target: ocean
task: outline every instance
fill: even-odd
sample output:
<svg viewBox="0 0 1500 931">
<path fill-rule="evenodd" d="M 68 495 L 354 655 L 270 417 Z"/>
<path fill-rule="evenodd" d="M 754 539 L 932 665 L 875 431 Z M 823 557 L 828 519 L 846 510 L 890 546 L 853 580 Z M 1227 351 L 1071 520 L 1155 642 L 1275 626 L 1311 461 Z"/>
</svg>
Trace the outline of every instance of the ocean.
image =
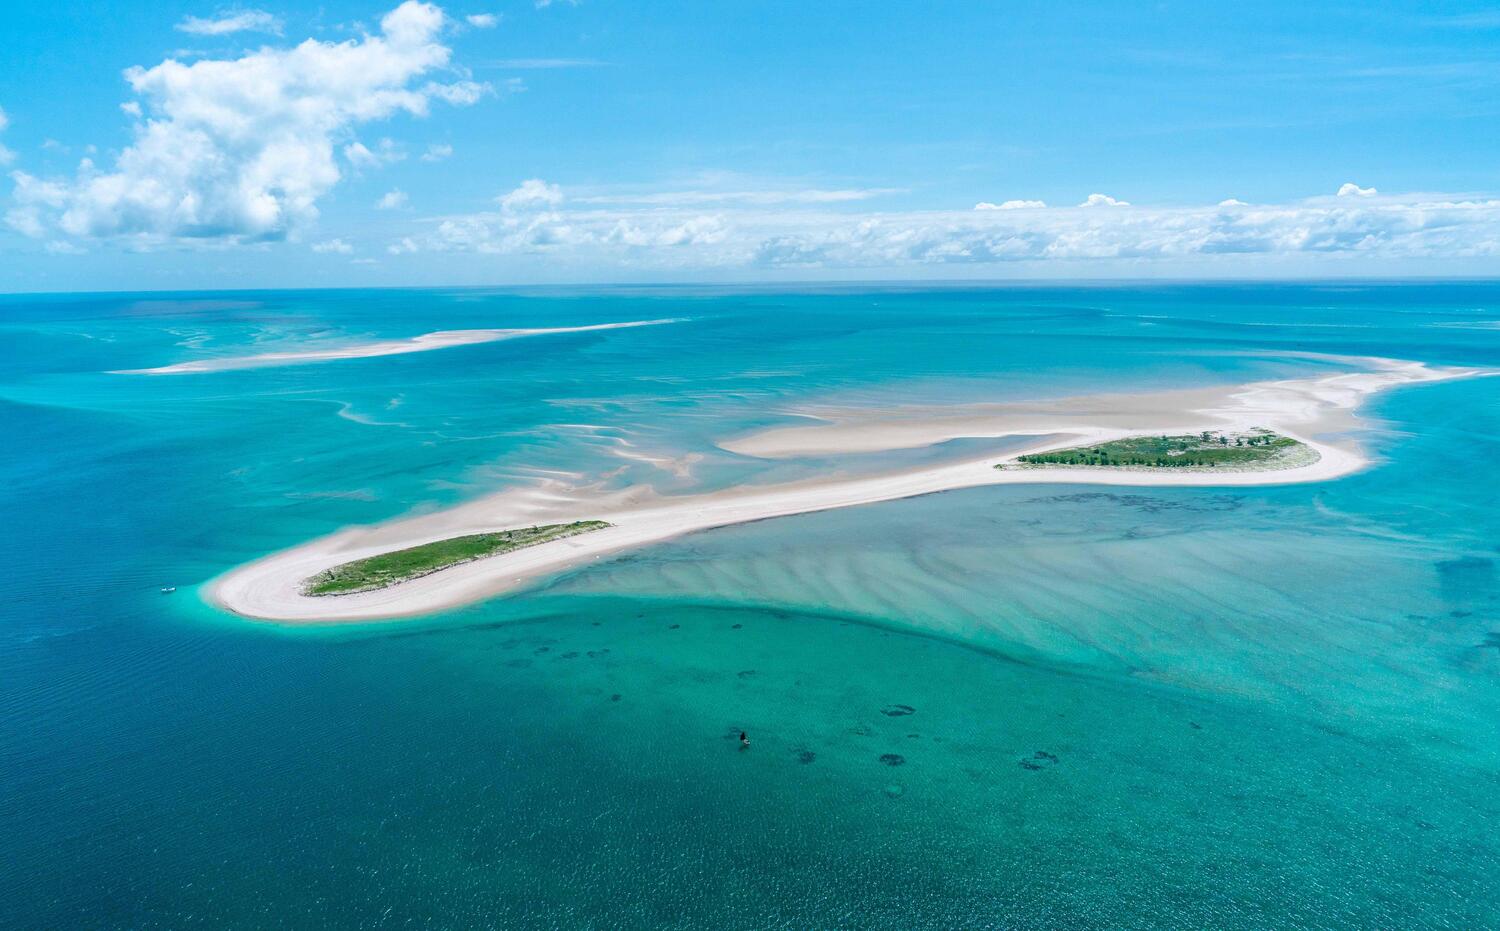
<svg viewBox="0 0 1500 931">
<path fill-rule="evenodd" d="M 764 461 L 725 452 L 717 441 L 795 420 L 800 407 L 953 404 L 1223 384 L 1342 371 L 1356 355 L 1500 369 L 1500 282 L 1051 286 L 373 290 L 0 296 L 0 711 L 0 924 L 6 927 L 1391 928 L 1500 928 L 1500 379 L 1478 378 L 1395 390 L 1362 411 L 1374 468 L 1328 484 L 1224 489 L 1016 486 L 981 488 L 708 531 L 597 562 L 506 597 L 422 619 L 298 629 L 243 620 L 208 605 L 201 586 L 237 564 L 342 528 L 440 508 L 558 474 L 673 494 L 964 456 L 994 441 L 835 459 Z M 117 374 L 179 362 L 350 345 L 464 328 L 555 328 L 663 318 L 669 325 L 538 336 L 399 355 L 169 376 Z"/>
</svg>

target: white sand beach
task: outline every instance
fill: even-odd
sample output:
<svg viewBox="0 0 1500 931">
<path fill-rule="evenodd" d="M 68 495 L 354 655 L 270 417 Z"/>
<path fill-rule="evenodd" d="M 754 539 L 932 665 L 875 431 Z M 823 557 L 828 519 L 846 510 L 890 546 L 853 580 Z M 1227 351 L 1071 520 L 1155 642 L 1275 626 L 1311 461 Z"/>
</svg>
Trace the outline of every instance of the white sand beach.
<svg viewBox="0 0 1500 931">
<path fill-rule="evenodd" d="M 1373 394 L 1386 389 L 1488 373 L 1387 359 L 1365 359 L 1362 371 L 1320 377 L 1193 390 L 949 408 L 820 412 L 817 424 L 765 431 L 723 443 L 727 450 L 770 458 L 862 452 L 923 446 L 961 437 L 1040 436 L 1036 444 L 1005 456 L 953 462 L 877 476 L 820 479 L 775 485 L 738 487 L 704 494 L 664 497 L 643 486 L 608 493 L 594 486 L 551 480 L 530 488 L 504 492 L 442 512 L 334 534 L 242 566 L 213 581 L 205 590 L 213 602 L 246 617 L 289 623 L 360 622 L 430 613 L 500 594 L 615 553 L 705 529 L 782 516 L 848 507 L 982 485 L 1034 483 L 1069 483 L 1126 486 L 1244 486 L 1323 481 L 1349 475 L 1370 464 L 1353 442 L 1318 438 L 1356 427 L 1358 407 Z M 1259 471 L 1140 470 L 1055 467 L 994 468 L 1023 454 L 1150 433 L 1251 430 L 1262 427 L 1301 440 L 1318 453 L 1316 461 L 1298 467 Z M 381 590 L 334 597 L 307 597 L 300 592 L 307 577 L 345 562 L 455 536 L 534 524 L 605 519 L 609 528 L 461 565 Z"/>
<path fill-rule="evenodd" d="M 373 341 L 335 347 L 196 360 L 152 368 L 120 371 L 111 374 L 160 375 L 195 374 L 359 358 L 366 358 L 427 351 L 528 337 L 652 326 L 680 322 L 681 318 L 670 318 L 568 327 L 520 329 L 476 329 L 437 331 L 405 339 Z"/>
</svg>

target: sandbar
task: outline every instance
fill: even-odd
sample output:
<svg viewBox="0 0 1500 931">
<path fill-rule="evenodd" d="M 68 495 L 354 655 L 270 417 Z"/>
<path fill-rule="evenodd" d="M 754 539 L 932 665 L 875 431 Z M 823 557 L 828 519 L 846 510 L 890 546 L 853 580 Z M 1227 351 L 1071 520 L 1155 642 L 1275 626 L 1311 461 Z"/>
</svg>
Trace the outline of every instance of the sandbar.
<svg viewBox="0 0 1500 931">
<path fill-rule="evenodd" d="M 528 337 L 641 327 L 681 322 L 681 317 L 569 327 L 521 329 L 475 329 L 436 331 L 404 339 L 382 340 L 323 348 L 204 359 L 151 368 L 118 371 L 111 374 L 154 375 L 197 374 L 359 358 L 377 357 L 427 351 Z"/>
<path fill-rule="evenodd" d="M 244 617 L 291 624 L 351 623 L 428 614 L 519 589 L 540 579 L 623 551 L 706 529 L 796 514 L 849 507 L 983 485 L 1036 483 L 1132 486 L 1246 486 L 1325 481 L 1352 474 L 1371 464 L 1367 456 L 1350 438 L 1325 438 L 1358 427 L 1357 408 L 1374 393 L 1392 388 L 1492 373 L 1389 359 L 1363 359 L 1364 370 L 1325 376 L 1181 391 L 1059 399 L 1032 405 L 1017 403 L 872 411 L 819 412 L 816 424 L 764 431 L 724 442 L 725 449 L 768 458 L 855 453 L 922 446 L 962 437 L 1038 436 L 1036 443 L 1004 455 L 944 463 L 881 475 L 816 479 L 781 484 L 743 486 L 702 494 L 661 496 L 645 485 L 610 492 L 597 485 L 550 479 L 531 487 L 502 492 L 445 511 L 340 532 L 241 566 L 212 581 L 204 591 L 211 601 Z M 1317 453 L 1315 462 L 1267 471 L 1152 470 L 1057 467 L 995 468 L 1026 454 L 1150 433 L 1192 434 L 1205 430 L 1269 429 L 1301 441 Z M 609 528 L 462 565 L 380 590 L 332 597 L 302 595 L 304 580 L 339 563 L 456 536 L 528 525 L 596 519 L 610 522 Z"/>
</svg>

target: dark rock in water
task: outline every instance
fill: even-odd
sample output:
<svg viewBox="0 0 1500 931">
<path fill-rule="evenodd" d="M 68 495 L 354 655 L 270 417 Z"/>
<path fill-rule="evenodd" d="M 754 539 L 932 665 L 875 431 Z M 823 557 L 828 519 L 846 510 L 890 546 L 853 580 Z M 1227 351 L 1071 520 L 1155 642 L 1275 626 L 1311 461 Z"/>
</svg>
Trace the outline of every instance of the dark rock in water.
<svg viewBox="0 0 1500 931">
<path fill-rule="evenodd" d="M 893 767 L 900 766 L 905 763 L 905 759 L 902 755 L 893 753 L 886 753 L 879 756 L 879 762 L 885 765 Z"/>
<path fill-rule="evenodd" d="M 1192 729 L 1197 730 L 1201 730 L 1202 726 L 1196 722 L 1189 721 L 1189 724 Z"/>
<path fill-rule="evenodd" d="M 611 652 L 608 648 L 603 648 L 605 649 L 587 651 L 586 656 L 589 658 L 599 658 Z"/>
<path fill-rule="evenodd" d="M 571 659 L 576 658 L 581 654 L 576 651 L 570 651 L 561 655 L 561 658 L 566 659 Z"/>
<path fill-rule="evenodd" d="M 1030 760 L 1022 760 L 1018 762 L 1022 768 L 1033 771 L 1042 769 L 1041 765 Z"/>
<path fill-rule="evenodd" d="M 601 622 L 597 621 L 593 621 L 591 626 L 592 626 L 596 627 L 601 626 Z"/>
<path fill-rule="evenodd" d="M 1500 650 L 1500 631 L 1491 631 L 1487 633 L 1485 641 L 1477 646 L 1480 648 L 1490 648 Z"/>
<path fill-rule="evenodd" d="M 546 653 L 550 651 L 550 647 L 544 646 L 536 648 L 533 652 L 538 655 Z"/>
<path fill-rule="evenodd" d="M 745 670 L 740 671 L 736 674 L 738 678 L 743 679 L 753 677 L 758 673 L 753 669 Z"/>
<path fill-rule="evenodd" d="M 731 625 L 731 629 L 742 629 L 743 625 L 739 623 Z"/>
<path fill-rule="evenodd" d="M 905 736 L 909 739 L 916 739 L 920 737 L 920 733 L 910 733 Z"/>
<path fill-rule="evenodd" d="M 1035 751 L 1031 758 L 1019 760 L 1019 764 L 1022 768 L 1033 771 L 1039 770 L 1043 768 L 1055 765 L 1058 761 L 1058 757 L 1046 751 Z"/>
<path fill-rule="evenodd" d="M 682 626 L 679 624 L 670 624 L 669 629 L 677 630 Z"/>
<path fill-rule="evenodd" d="M 622 695 L 618 693 L 615 693 L 610 696 L 610 702 L 618 702 L 622 699 Z"/>
<path fill-rule="evenodd" d="M 887 706 L 881 710 L 881 714 L 891 717 L 896 717 L 914 714 L 916 709 L 911 706 L 903 704 L 893 704 Z"/>
<path fill-rule="evenodd" d="M 1033 756 L 1034 759 L 1040 760 L 1051 763 L 1055 763 L 1058 761 L 1058 757 L 1046 751 L 1036 751 Z"/>
<path fill-rule="evenodd" d="M 804 765 L 813 763 L 816 758 L 816 754 L 812 751 L 802 748 L 796 748 L 794 752 L 799 763 Z"/>
</svg>

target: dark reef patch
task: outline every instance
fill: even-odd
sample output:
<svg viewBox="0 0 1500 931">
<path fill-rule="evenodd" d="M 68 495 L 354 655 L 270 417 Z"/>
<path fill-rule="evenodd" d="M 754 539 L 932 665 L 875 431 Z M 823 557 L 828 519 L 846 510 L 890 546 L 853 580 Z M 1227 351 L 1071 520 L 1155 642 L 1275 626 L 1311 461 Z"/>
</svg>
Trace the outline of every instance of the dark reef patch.
<svg viewBox="0 0 1500 931">
<path fill-rule="evenodd" d="M 1058 757 L 1046 751 L 1035 751 L 1031 757 L 1020 760 L 1018 763 L 1024 770 L 1035 771 L 1058 764 Z"/>
<path fill-rule="evenodd" d="M 887 766 L 894 767 L 904 765 L 906 761 L 903 755 L 892 753 L 886 753 L 879 756 L 879 762 Z"/>
</svg>

